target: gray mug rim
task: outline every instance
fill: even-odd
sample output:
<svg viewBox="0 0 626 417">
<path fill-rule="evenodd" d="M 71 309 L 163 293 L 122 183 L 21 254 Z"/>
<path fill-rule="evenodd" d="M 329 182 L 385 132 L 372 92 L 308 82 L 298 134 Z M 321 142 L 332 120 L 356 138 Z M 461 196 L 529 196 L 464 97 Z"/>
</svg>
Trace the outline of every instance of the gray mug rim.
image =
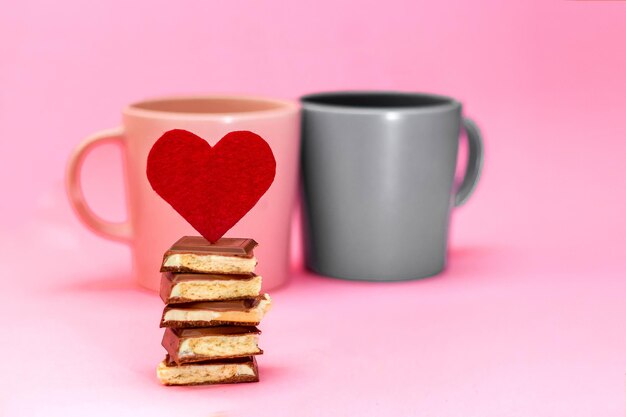
<svg viewBox="0 0 626 417">
<path fill-rule="evenodd" d="M 461 109 L 462 103 L 452 97 L 441 95 L 428 93 L 385 90 L 348 90 L 340 91 L 330 91 L 311 93 L 301 96 L 300 101 L 304 110 L 326 111 L 334 113 L 367 114 L 377 114 L 393 112 L 406 113 L 426 113 Z M 338 96 L 366 96 L 364 95 L 396 96 L 408 97 L 418 99 L 424 99 L 441 101 L 441 103 L 428 105 L 412 106 L 371 106 L 365 107 L 343 104 L 310 102 L 316 100 Z"/>
</svg>

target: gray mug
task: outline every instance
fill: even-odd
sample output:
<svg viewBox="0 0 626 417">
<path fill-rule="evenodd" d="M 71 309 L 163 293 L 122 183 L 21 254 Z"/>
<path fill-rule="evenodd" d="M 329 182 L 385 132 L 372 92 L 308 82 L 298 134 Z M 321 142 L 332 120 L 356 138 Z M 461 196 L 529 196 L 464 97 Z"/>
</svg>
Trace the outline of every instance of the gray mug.
<svg viewBox="0 0 626 417">
<path fill-rule="evenodd" d="M 312 94 L 302 97 L 302 153 L 303 205 L 306 263 L 307 267 L 321 275 L 354 280 L 385 281 L 407 280 L 431 276 L 442 271 L 446 263 L 448 233 L 451 207 L 463 205 L 472 193 L 480 176 L 483 158 L 483 147 L 480 133 L 474 122 L 461 116 L 462 104 L 451 98 L 435 95 L 394 92 L 335 92 Z M 454 184 L 461 123 L 466 131 L 469 143 L 467 168 L 459 188 Z"/>
</svg>

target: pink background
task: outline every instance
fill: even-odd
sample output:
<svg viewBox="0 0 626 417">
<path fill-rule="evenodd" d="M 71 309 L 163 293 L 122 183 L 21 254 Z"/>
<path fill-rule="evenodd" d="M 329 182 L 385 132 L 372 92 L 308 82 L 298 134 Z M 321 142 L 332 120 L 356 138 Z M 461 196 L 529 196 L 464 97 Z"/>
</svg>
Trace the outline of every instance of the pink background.
<svg viewBox="0 0 626 417">
<path fill-rule="evenodd" d="M 9 416 L 168 415 L 206 416 L 226 411 L 236 415 L 304 415 L 623 416 L 626 363 L 626 220 L 626 119 L 626 2 L 467 2 L 361 1 L 269 2 L 161 1 L 29 1 L 5 2 L 0 13 L 0 183 L 4 195 L 0 223 L 0 260 L 4 268 L 3 334 L 1 371 L 0 414 Z M 130 101 L 175 93 L 226 92 L 295 98 L 309 91 L 354 88 L 391 89 L 434 92 L 458 97 L 483 129 L 487 152 L 483 180 L 468 205 L 454 213 L 449 269 L 438 278 L 401 284 L 364 284 L 324 279 L 301 271 L 297 240 L 294 249 L 296 268 L 291 286 L 274 292 L 275 307 L 262 326 L 261 383 L 226 387 L 162 388 L 152 373 L 163 354 L 157 322 L 163 305 L 156 296 L 133 287 L 129 279 L 130 259 L 127 247 L 97 238 L 84 229 L 70 212 L 63 190 L 64 167 L 70 151 L 89 132 L 119 124 L 119 109 Z M 89 159 L 85 177 L 88 198 L 103 217 L 124 218 L 119 152 L 108 147 Z"/>
</svg>

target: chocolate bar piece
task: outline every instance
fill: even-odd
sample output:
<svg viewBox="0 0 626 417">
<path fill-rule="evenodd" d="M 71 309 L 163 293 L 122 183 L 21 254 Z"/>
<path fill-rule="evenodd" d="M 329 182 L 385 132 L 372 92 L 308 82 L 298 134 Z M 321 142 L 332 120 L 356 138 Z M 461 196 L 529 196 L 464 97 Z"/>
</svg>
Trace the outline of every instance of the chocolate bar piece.
<svg viewBox="0 0 626 417">
<path fill-rule="evenodd" d="M 167 304 L 174 304 L 203 301 L 232 300 L 246 298 L 254 298 L 258 297 L 261 289 L 262 278 L 254 274 L 240 275 L 210 274 L 177 274 L 170 272 L 166 272 L 162 274 L 160 293 L 162 300 Z"/>
<path fill-rule="evenodd" d="M 258 339 L 261 332 L 255 327 L 231 326 L 193 329 L 166 329 L 162 342 L 170 357 L 177 364 L 182 364 L 220 358 L 231 358 L 262 354 L 263 352 L 258 346 Z"/>
<path fill-rule="evenodd" d="M 271 308 L 271 300 L 268 294 L 264 294 L 254 299 L 226 301 L 203 302 L 169 305 L 165 307 L 161 322 L 161 327 L 187 328 L 229 325 L 252 326 L 258 325 L 265 314 Z"/>
<path fill-rule="evenodd" d="M 185 236 L 178 240 L 164 255 L 161 272 L 204 273 L 237 274 L 248 274 L 254 272 L 257 261 L 253 254 L 253 249 L 258 245 L 253 239 L 229 238 L 221 238 L 214 244 L 199 236 Z"/>
<path fill-rule="evenodd" d="M 259 380 L 257 364 L 254 356 L 240 358 L 212 360 L 190 364 L 182 365 L 176 365 L 168 355 L 157 367 L 157 376 L 163 385 L 185 385 L 218 384 L 252 382 L 258 382 Z"/>
</svg>

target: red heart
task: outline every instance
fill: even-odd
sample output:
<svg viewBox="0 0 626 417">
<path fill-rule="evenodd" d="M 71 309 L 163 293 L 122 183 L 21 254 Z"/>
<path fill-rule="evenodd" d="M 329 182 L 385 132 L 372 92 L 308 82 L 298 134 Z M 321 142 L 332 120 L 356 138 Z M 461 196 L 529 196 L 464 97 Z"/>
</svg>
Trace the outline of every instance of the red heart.
<svg viewBox="0 0 626 417">
<path fill-rule="evenodd" d="M 188 131 L 176 129 L 167 132 L 160 137 L 153 146 L 148 156 L 147 167 L 147 176 L 152 188 L 204 237 L 211 242 L 216 242 L 248 212 L 252 209 L 274 180 L 276 169 L 276 163 L 270 147 L 259 135 L 248 131 L 236 131 L 228 133 L 213 147 L 203 139 Z"/>
</svg>

